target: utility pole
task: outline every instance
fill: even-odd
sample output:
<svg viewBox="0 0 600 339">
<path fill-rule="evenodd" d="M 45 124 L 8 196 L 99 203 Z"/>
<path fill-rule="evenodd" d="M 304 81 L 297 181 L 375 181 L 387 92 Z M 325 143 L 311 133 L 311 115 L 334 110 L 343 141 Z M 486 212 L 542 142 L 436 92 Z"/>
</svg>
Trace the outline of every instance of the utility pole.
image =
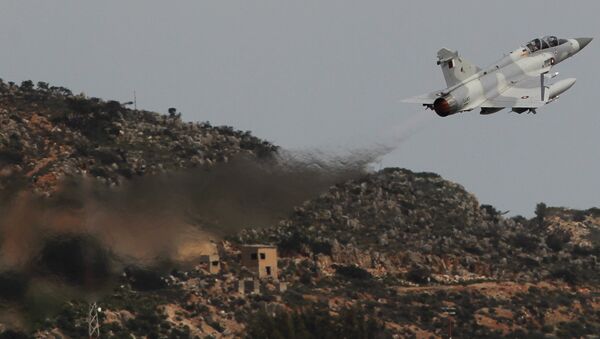
<svg viewBox="0 0 600 339">
<path fill-rule="evenodd" d="M 136 92 L 134 89 L 134 102 L 133 100 L 134 104 L 134 110 L 137 111 L 137 103 L 136 96 Z"/>
<path fill-rule="evenodd" d="M 89 307 L 88 314 L 87 323 L 88 321 L 88 331 L 89 337 L 90 339 L 95 338 L 99 338 L 100 336 L 100 328 L 99 323 L 98 314 L 101 310 L 102 309 L 98 307 L 96 302 L 92 302 Z"/>
</svg>

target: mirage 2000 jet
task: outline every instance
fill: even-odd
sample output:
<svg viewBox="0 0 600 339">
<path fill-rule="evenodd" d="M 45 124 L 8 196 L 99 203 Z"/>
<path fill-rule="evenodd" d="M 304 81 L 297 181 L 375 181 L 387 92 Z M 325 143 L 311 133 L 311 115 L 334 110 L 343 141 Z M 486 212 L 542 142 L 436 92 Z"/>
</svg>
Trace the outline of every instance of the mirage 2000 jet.
<svg viewBox="0 0 600 339">
<path fill-rule="evenodd" d="M 452 51 L 445 48 L 440 49 L 437 54 L 438 59 L 437 64 L 441 66 L 446 83 L 448 87 L 443 90 L 404 100 L 404 102 L 419 103 L 436 112 L 440 116 L 445 117 L 459 112 L 470 111 L 476 108 L 481 107 L 480 114 L 492 114 L 510 106 L 516 113 L 530 112 L 535 113 L 536 109 L 555 100 L 575 83 L 575 78 L 564 79 L 551 84 L 546 84 L 544 80 L 554 78 L 558 73 L 550 73 L 553 66 L 574 55 L 591 42 L 592 38 L 560 39 L 554 36 L 547 36 L 541 39 L 537 38 L 512 52 L 485 69 L 481 69 L 459 56 L 457 51 Z"/>
</svg>

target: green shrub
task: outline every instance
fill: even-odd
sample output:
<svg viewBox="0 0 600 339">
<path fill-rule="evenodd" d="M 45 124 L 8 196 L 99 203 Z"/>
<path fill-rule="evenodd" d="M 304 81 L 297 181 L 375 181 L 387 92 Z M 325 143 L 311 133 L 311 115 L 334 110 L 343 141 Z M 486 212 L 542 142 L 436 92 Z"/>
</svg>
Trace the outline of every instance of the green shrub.
<svg viewBox="0 0 600 339">
<path fill-rule="evenodd" d="M 526 233 L 518 233 L 513 238 L 513 244 L 527 251 L 533 251 L 537 249 L 539 245 L 539 240 L 536 236 L 530 235 Z"/>
<path fill-rule="evenodd" d="M 431 272 L 428 267 L 422 266 L 412 266 L 410 270 L 408 271 L 406 276 L 407 280 L 417 283 L 422 284 L 422 283 L 426 283 L 431 274 Z"/>
<path fill-rule="evenodd" d="M 261 309 L 253 315 L 246 329 L 246 338 L 263 338 L 316 339 L 363 338 L 367 339 L 374 338 L 388 338 L 392 337 L 385 331 L 383 322 L 359 307 L 343 309 L 338 316 L 332 316 L 326 308 L 316 308 L 299 311 L 288 312 L 282 311 L 270 314 Z"/>
<path fill-rule="evenodd" d="M 371 279 L 372 275 L 367 271 L 357 266 L 351 265 L 345 266 L 347 265 L 334 265 L 335 271 L 336 269 L 336 274 L 346 278 L 360 280 L 364 280 Z"/>
<path fill-rule="evenodd" d="M 570 235 L 566 232 L 561 231 L 557 231 L 547 235 L 545 241 L 547 246 L 553 250 L 553 251 L 558 252 L 563 249 L 570 240 L 571 239 Z"/>
</svg>

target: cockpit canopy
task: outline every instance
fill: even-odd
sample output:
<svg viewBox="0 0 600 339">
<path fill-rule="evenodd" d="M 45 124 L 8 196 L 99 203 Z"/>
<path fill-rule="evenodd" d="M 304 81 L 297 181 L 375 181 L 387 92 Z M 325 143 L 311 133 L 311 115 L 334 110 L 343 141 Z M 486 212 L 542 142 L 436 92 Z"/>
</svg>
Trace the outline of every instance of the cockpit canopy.
<svg viewBox="0 0 600 339">
<path fill-rule="evenodd" d="M 559 39 L 555 36 L 546 36 L 542 38 L 537 38 L 532 40 L 526 44 L 526 48 L 532 53 L 541 50 L 557 46 L 567 42 L 567 39 Z"/>
</svg>

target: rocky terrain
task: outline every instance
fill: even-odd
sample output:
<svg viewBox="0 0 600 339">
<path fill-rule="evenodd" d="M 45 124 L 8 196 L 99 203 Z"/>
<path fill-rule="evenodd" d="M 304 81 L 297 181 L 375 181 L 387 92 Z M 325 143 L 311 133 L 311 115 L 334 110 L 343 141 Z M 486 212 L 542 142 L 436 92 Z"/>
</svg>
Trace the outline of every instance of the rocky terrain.
<svg viewBox="0 0 600 339">
<path fill-rule="evenodd" d="M 117 185 L 123 180 L 141 175 L 214 164 L 227 161 L 236 154 L 243 153 L 259 156 L 267 156 L 276 151 L 276 147 L 253 136 L 248 132 L 237 131 L 229 127 L 214 127 L 207 123 L 184 123 L 174 108 L 166 115 L 140 110 L 132 110 L 115 101 L 105 101 L 80 94 L 75 96 L 67 89 L 60 87 L 51 87 L 42 81 L 35 86 L 30 80 L 19 85 L 0 81 L 0 187 L 4 190 L 19 189 L 25 185 L 38 193 L 49 194 L 56 190 L 59 180 L 65 176 L 77 176 L 88 174 L 110 185 Z"/>
<path fill-rule="evenodd" d="M 288 280 L 301 282 L 310 288 L 316 300 L 328 300 L 331 310 L 331 296 L 335 296 L 335 306 L 360 304 L 371 308 L 376 316 L 393 332 L 420 337 L 442 337 L 446 334 L 443 323 L 448 320 L 448 307 L 455 309 L 455 331 L 467 337 L 490 337 L 509 334 L 520 337 L 566 336 L 597 333 L 600 319 L 598 287 L 600 282 L 600 209 L 582 211 L 547 207 L 543 203 L 537 206 L 535 218 L 528 220 L 522 217 L 505 218 L 490 205 L 480 206 L 475 197 L 456 184 L 430 173 L 416 173 L 403 169 L 386 169 L 356 180 L 334 186 L 325 194 L 298 207 L 290 218 L 269 229 L 244 231 L 235 239 L 240 242 L 269 242 L 277 244 L 283 255 L 305 259 L 305 271 L 282 259 L 284 271 L 291 275 Z"/>
<path fill-rule="evenodd" d="M 534 218 L 508 217 L 490 205 L 482 205 L 461 186 L 432 173 L 415 173 L 405 169 L 390 168 L 341 182 L 294 208 L 277 224 L 231 232 L 214 245 L 220 257 L 221 271 L 213 275 L 197 260 L 183 264 L 170 262 L 148 267 L 124 266 L 108 291 L 82 294 L 38 288 L 45 280 L 28 279 L 22 272 L 0 272 L 0 337 L 87 337 L 89 301 L 98 301 L 101 337 L 194 338 L 449 338 L 485 338 L 504 337 L 535 338 L 596 337 L 600 331 L 600 209 L 575 210 L 537 205 Z M 69 90 L 25 82 L 21 86 L 0 83 L 0 181 L 3 193 L 25 189 L 50 197 L 66 176 L 91 176 L 108 187 L 120 186 L 130 178 L 197 166 L 213 167 L 214 163 L 225 162 L 238 153 L 261 159 L 277 153 L 277 148 L 250 135 L 225 127 L 182 122 L 176 112 L 166 115 L 128 109 L 119 103 L 72 95 Z M 99 248 L 95 257 L 81 248 L 94 248 L 93 238 L 75 237 L 57 244 L 61 254 L 45 255 L 46 265 L 65 273 L 67 290 L 90 277 L 85 264 L 91 259 L 97 272 L 109 271 L 99 259 L 109 255 Z M 257 294 L 239 291 L 239 281 L 253 274 L 240 264 L 240 245 L 256 243 L 275 244 L 279 253 L 279 281 L 264 279 Z M 56 263 L 73 262 L 73 267 Z"/>
<path fill-rule="evenodd" d="M 401 169 L 387 169 L 356 180 L 337 185 L 321 196 L 305 203 L 277 226 L 260 230 L 248 229 L 219 244 L 223 270 L 212 276 L 200 265 L 195 268 L 168 272 L 126 272 L 119 288 L 99 301 L 103 308 L 101 333 L 114 336 L 154 334 L 158 337 L 295 337 L 333 338 L 345 333 L 343 337 L 382 338 L 394 337 L 445 338 L 452 332 L 454 337 L 489 338 L 505 336 L 543 338 L 592 337 L 600 330 L 600 307 L 598 258 L 600 246 L 600 216 L 597 209 L 582 211 L 537 206 L 537 217 L 528 220 L 521 217 L 505 218 L 489 206 L 480 206 L 475 198 L 459 186 L 430 173 L 415 173 Z M 252 275 L 239 264 L 239 244 L 269 242 L 279 245 L 280 280 L 287 284 L 284 291 L 278 282 L 264 280 L 259 294 L 239 293 L 238 279 Z M 38 337 L 51 333 L 76 337 L 85 334 L 86 302 L 72 302 L 64 305 L 61 312 L 42 326 Z"/>
<path fill-rule="evenodd" d="M 600 275 L 589 268 L 600 268 L 596 257 L 599 253 L 600 210 L 574 211 L 558 208 L 548 208 L 540 203 L 537 218 L 529 221 L 521 217 L 505 218 L 490 205 L 480 206 L 476 198 L 457 184 L 446 181 L 436 174 L 426 173 L 414 173 L 408 170 L 390 168 L 356 180 L 334 186 L 328 192 L 296 209 L 290 219 L 280 222 L 278 226 L 263 230 L 248 230 L 239 236 L 239 241 L 276 243 L 282 252 L 289 255 L 300 255 L 348 265 L 357 265 L 375 275 L 404 274 L 417 282 L 456 283 L 472 280 L 497 279 L 519 281 L 537 281 L 560 278 L 570 283 L 583 282 L 599 282 Z"/>
</svg>

